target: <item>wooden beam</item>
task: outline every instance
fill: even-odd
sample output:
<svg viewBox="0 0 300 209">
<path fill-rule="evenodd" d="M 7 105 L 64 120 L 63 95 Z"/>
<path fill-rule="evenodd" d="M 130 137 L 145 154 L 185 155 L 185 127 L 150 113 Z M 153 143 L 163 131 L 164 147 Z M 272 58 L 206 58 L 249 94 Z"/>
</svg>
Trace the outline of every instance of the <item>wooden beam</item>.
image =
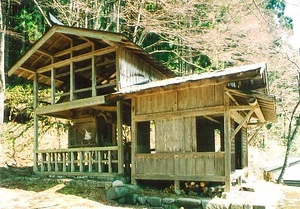
<svg viewBox="0 0 300 209">
<path fill-rule="evenodd" d="M 230 111 L 243 111 L 254 110 L 258 107 L 257 106 L 245 105 L 240 105 L 238 106 L 231 106 L 229 107 Z"/>
<path fill-rule="evenodd" d="M 41 107 L 36 109 L 36 114 L 40 115 L 53 113 L 57 112 L 70 110 L 75 109 L 88 107 L 92 106 L 103 105 L 105 104 L 105 96 L 95 96 L 97 97 L 92 97 L 84 99 L 74 100 L 75 101 L 66 102 L 58 104 Z"/>
<path fill-rule="evenodd" d="M 229 97 L 236 106 L 239 106 L 239 104 L 236 100 L 230 93 L 230 92 L 226 90 L 225 92 L 228 97 L 229 95 Z"/>
<path fill-rule="evenodd" d="M 10 76 L 22 65 L 29 59 L 29 57 L 33 55 L 48 39 L 55 33 L 57 29 L 53 27 L 47 33 L 43 35 L 43 37 L 36 42 L 31 49 L 24 54 L 12 67 L 8 72 L 9 77 Z"/>
<path fill-rule="evenodd" d="M 266 120 L 259 106 L 258 108 L 256 108 L 254 112 L 255 112 L 256 115 L 261 123 L 265 123 L 266 121 Z"/>
<path fill-rule="evenodd" d="M 41 50 L 43 49 L 38 49 L 37 51 L 47 56 L 51 59 L 55 56 L 54 55 L 50 53 L 48 52 L 50 51 Z"/>
<path fill-rule="evenodd" d="M 56 28 L 57 32 L 61 32 L 63 34 L 68 34 L 72 35 L 76 34 L 76 35 L 81 37 L 82 36 L 90 38 L 98 39 L 102 39 L 108 41 L 117 42 L 121 42 L 122 40 L 126 40 L 126 37 L 118 33 L 107 32 L 101 31 L 90 30 L 79 28 L 68 27 L 60 26 L 56 26 Z"/>
<path fill-rule="evenodd" d="M 27 68 L 24 67 L 20 67 L 19 69 L 27 72 L 31 74 L 31 76 L 27 78 L 29 80 L 34 77 L 34 75 L 36 72 Z M 43 75 L 44 74 L 39 74 L 39 80 L 42 79 L 46 79 L 50 81 L 51 79 L 51 77 Z M 63 84 L 64 82 L 60 80 L 56 79 L 55 78 L 55 82 L 57 87 Z"/>
<path fill-rule="evenodd" d="M 251 116 L 253 114 L 254 110 L 250 110 L 252 111 L 249 111 L 247 115 L 246 115 L 239 125 L 234 131 L 231 135 L 230 138 L 230 140 L 233 140 L 235 136 L 238 132 L 243 126 Z"/>
<path fill-rule="evenodd" d="M 231 118 L 239 124 L 242 123 L 242 122 L 244 118 L 245 117 L 241 115 L 238 111 L 233 111 L 235 112 L 230 112 Z"/>
<path fill-rule="evenodd" d="M 90 47 L 94 44 L 90 42 L 86 42 L 88 43 L 84 43 L 76 46 L 73 46 L 69 48 L 58 52 L 54 54 L 54 57 L 58 57 L 68 54 L 72 53 L 74 51 L 80 50 L 85 48 Z"/>
<path fill-rule="evenodd" d="M 117 112 L 117 106 L 101 106 L 97 105 L 99 106 L 94 106 L 90 107 L 93 108 L 93 109 L 106 112 L 106 111 L 109 112 Z"/>
<path fill-rule="evenodd" d="M 249 145 L 249 144 L 257 135 L 260 130 L 265 124 L 260 124 L 258 129 L 257 127 L 257 129 L 250 139 L 247 141 L 247 145 Z"/>
<path fill-rule="evenodd" d="M 68 59 L 57 62 L 50 65 L 39 68 L 37 71 L 39 73 L 47 72 L 47 71 L 51 70 L 52 67 L 56 68 L 60 68 L 61 67 L 66 66 L 70 63 L 73 62 L 77 62 L 92 58 L 92 56 L 99 55 L 101 55 L 109 53 L 116 51 L 116 47 L 108 47 L 101 49 L 90 52 L 80 55 L 73 57 L 71 57 Z"/>
<path fill-rule="evenodd" d="M 222 123 L 209 116 L 202 116 L 205 118 L 209 120 L 218 124 L 220 124 Z"/>
<path fill-rule="evenodd" d="M 148 121 L 158 119 L 165 119 L 166 117 L 170 118 L 174 118 L 194 116 L 198 116 L 215 115 L 220 115 L 224 113 L 224 106 L 216 106 L 212 107 L 198 108 L 192 109 L 173 111 L 164 112 L 156 113 L 152 113 L 141 115 L 133 115 L 132 120 L 137 121 L 135 122 L 142 121 Z"/>
</svg>

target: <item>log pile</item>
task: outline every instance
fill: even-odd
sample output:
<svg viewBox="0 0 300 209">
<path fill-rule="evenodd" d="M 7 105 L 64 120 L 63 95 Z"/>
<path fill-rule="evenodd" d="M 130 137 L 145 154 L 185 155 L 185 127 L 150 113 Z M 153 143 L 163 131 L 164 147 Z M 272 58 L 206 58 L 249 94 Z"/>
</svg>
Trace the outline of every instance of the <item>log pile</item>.
<svg viewBox="0 0 300 209">
<path fill-rule="evenodd" d="M 224 193 L 224 185 L 215 185 L 211 184 L 208 182 L 196 182 L 190 181 L 192 182 L 183 182 L 185 183 L 181 185 L 180 189 L 175 189 L 174 185 L 172 184 L 168 187 L 164 189 L 164 192 L 167 193 L 171 193 L 179 195 L 199 196 L 204 197 L 210 197 L 212 198 L 218 196 L 216 197 L 221 197 L 222 193 L 223 191 Z"/>
</svg>

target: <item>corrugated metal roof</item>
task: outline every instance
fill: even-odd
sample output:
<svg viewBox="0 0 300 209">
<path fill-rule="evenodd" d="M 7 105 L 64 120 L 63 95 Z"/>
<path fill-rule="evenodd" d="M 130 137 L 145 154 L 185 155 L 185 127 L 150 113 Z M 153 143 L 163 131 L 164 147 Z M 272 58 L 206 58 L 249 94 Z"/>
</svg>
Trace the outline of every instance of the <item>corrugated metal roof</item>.
<svg viewBox="0 0 300 209">
<path fill-rule="evenodd" d="M 218 83 L 227 82 L 231 80 L 240 80 L 257 76 L 261 75 L 262 71 L 266 70 L 266 63 L 257 63 L 259 64 L 248 65 L 221 70 L 196 74 L 185 76 L 172 78 L 153 82 L 145 84 L 139 85 L 135 85 L 121 89 L 118 93 L 125 94 L 139 92 L 144 90 L 148 90 L 156 88 L 163 87 L 171 85 L 175 85 L 187 82 L 199 81 L 208 79 L 211 80 L 216 79 Z"/>
<path fill-rule="evenodd" d="M 284 162 L 284 158 L 283 157 L 281 158 L 266 162 L 267 163 L 260 168 L 263 170 L 269 172 L 275 171 L 282 168 Z M 292 156 L 288 158 L 288 164 L 293 165 L 291 164 L 300 163 L 300 157 Z"/>
<path fill-rule="evenodd" d="M 194 82 L 198 85 L 211 85 L 219 83 L 226 83 L 257 79 L 264 80 L 265 84 L 263 89 L 256 90 L 246 89 L 246 91 L 238 90 L 230 92 L 238 101 L 240 105 L 248 105 L 247 100 L 249 95 L 256 97 L 260 106 L 262 112 L 266 120 L 270 122 L 277 122 L 276 110 L 275 97 L 267 94 L 268 93 L 267 72 L 267 67 L 266 63 L 259 63 L 257 64 L 249 65 L 232 68 L 229 68 L 224 70 L 209 72 L 180 77 L 171 78 L 140 85 L 135 85 L 121 89 L 114 95 L 124 96 L 128 98 L 132 97 L 136 95 L 142 95 L 146 93 L 156 92 L 160 90 L 168 90 L 178 88 L 180 88 L 179 84 L 184 88 L 190 87 Z"/>
</svg>

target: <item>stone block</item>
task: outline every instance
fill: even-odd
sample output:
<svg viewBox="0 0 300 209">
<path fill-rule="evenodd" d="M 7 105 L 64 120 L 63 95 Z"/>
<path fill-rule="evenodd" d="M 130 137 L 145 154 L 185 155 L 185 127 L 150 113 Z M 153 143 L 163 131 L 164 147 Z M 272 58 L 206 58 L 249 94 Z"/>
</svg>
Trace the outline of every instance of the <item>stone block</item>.
<svg viewBox="0 0 300 209">
<path fill-rule="evenodd" d="M 266 209 L 266 206 L 264 205 L 253 205 L 253 209 Z"/>
<path fill-rule="evenodd" d="M 127 194 L 125 197 L 125 203 L 131 205 L 135 205 L 137 203 L 137 199 L 138 195 L 136 194 Z"/>
<path fill-rule="evenodd" d="M 137 199 L 137 203 L 140 205 L 145 205 L 148 197 L 146 196 L 138 196 Z"/>
<path fill-rule="evenodd" d="M 106 198 L 110 200 L 115 200 L 121 198 L 125 196 L 129 193 L 129 189 L 125 187 L 121 186 L 116 186 L 118 187 L 112 187 L 107 190 L 106 194 Z"/>
<path fill-rule="evenodd" d="M 175 199 L 173 198 L 163 198 L 162 201 L 162 203 L 167 204 L 171 204 L 175 202 Z"/>
<path fill-rule="evenodd" d="M 243 207 L 243 209 L 253 209 L 253 206 L 250 204 L 244 204 Z"/>
<path fill-rule="evenodd" d="M 230 209 L 230 206 L 231 204 L 229 200 L 219 198 L 215 198 L 213 199 L 207 204 L 206 209 Z"/>
<path fill-rule="evenodd" d="M 159 197 L 149 197 L 147 198 L 147 202 L 150 206 L 157 207 L 161 207 L 162 205 L 162 199 Z"/>
<path fill-rule="evenodd" d="M 179 199 L 175 200 L 175 204 L 179 207 L 190 208 L 196 208 L 194 207 L 202 208 L 202 201 L 198 199 L 190 198 L 177 198 Z"/>
<path fill-rule="evenodd" d="M 231 209 L 244 209 L 243 204 L 241 203 L 231 203 L 230 208 Z"/>
</svg>

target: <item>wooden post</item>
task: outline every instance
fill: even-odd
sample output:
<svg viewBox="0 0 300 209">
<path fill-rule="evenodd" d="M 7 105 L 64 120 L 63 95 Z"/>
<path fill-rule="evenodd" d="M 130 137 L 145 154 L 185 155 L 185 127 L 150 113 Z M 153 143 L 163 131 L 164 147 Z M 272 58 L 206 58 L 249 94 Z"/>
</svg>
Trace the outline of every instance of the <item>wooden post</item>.
<svg viewBox="0 0 300 209">
<path fill-rule="evenodd" d="M 79 172 L 83 172 L 84 160 L 83 151 L 79 151 Z"/>
<path fill-rule="evenodd" d="M 97 76 L 95 61 L 95 56 L 92 56 L 92 97 L 93 97 L 97 96 L 97 92 L 96 87 L 97 86 L 96 81 L 96 74 Z M 92 51 L 96 50 L 95 49 L 94 43 L 92 46 Z"/>
<path fill-rule="evenodd" d="M 92 160 L 93 155 L 92 157 L 92 153 L 90 150 L 88 153 L 88 169 L 91 174 L 92 170 L 92 168 L 93 158 Z"/>
<path fill-rule="evenodd" d="M 52 67 L 51 72 L 51 105 L 54 105 L 55 103 L 55 98 L 56 88 L 56 84 L 55 80 L 56 72 L 55 68 Z"/>
<path fill-rule="evenodd" d="M 101 162 L 102 161 L 101 157 L 102 159 L 101 154 L 102 154 L 101 151 L 97 151 L 98 163 L 98 172 L 101 173 L 102 171 L 102 167 Z"/>
<path fill-rule="evenodd" d="M 74 95 L 75 87 L 75 75 L 74 64 L 72 61 L 70 64 L 70 101 L 73 101 L 75 97 Z"/>
<path fill-rule="evenodd" d="M 48 172 L 52 171 L 51 170 L 51 153 L 49 153 L 51 152 L 47 153 L 47 160 Z"/>
<path fill-rule="evenodd" d="M 178 155 L 174 155 L 174 174 L 175 178 L 174 183 L 174 188 L 176 189 L 180 189 L 180 181 L 178 179 L 179 161 L 179 157 Z"/>
<path fill-rule="evenodd" d="M 229 104 L 230 100 L 226 93 L 224 95 L 224 128 L 225 154 L 225 192 L 230 192 L 231 186 L 231 180 L 230 176 L 231 172 L 231 139 L 230 141 L 231 133 L 231 126 L 230 115 Z"/>
<path fill-rule="evenodd" d="M 123 131 L 122 127 L 123 121 L 122 104 L 122 101 L 117 101 L 117 124 L 118 142 L 118 173 L 120 174 L 124 173 L 124 154 L 123 137 Z"/>
<path fill-rule="evenodd" d="M 135 177 L 135 158 L 137 147 L 137 132 L 136 127 L 137 125 L 134 119 L 135 111 L 135 103 L 136 99 L 134 98 L 132 98 L 132 110 L 131 108 L 132 119 L 133 119 L 131 123 L 131 184 L 137 184 Z"/>
<path fill-rule="evenodd" d="M 59 153 L 55 152 L 56 153 L 53 153 L 54 160 L 55 164 L 54 163 L 55 167 L 54 169 L 56 173 L 57 171 L 58 173 L 59 168 L 58 170 L 58 159 L 59 155 L 58 157 Z"/>
<path fill-rule="evenodd" d="M 37 154 L 38 148 L 38 117 L 35 112 L 37 107 L 38 107 L 38 75 L 39 74 L 35 73 L 34 78 L 33 88 L 34 100 L 34 105 L 33 103 L 34 111 L 34 146 L 33 150 L 34 154 L 33 159 L 34 164 L 33 167 L 34 172 L 38 171 L 38 152 Z"/>
<path fill-rule="evenodd" d="M 62 156 L 63 160 L 62 158 L 63 167 L 61 168 L 63 168 L 63 172 L 66 172 L 66 153 L 64 152 L 63 151 Z"/>
<path fill-rule="evenodd" d="M 74 172 L 75 170 L 75 159 L 74 152 L 69 153 L 71 154 L 71 172 Z"/>
<path fill-rule="evenodd" d="M 108 150 L 108 160 L 107 158 L 108 162 L 108 172 L 111 173 L 112 173 L 112 157 L 111 150 Z"/>
</svg>

